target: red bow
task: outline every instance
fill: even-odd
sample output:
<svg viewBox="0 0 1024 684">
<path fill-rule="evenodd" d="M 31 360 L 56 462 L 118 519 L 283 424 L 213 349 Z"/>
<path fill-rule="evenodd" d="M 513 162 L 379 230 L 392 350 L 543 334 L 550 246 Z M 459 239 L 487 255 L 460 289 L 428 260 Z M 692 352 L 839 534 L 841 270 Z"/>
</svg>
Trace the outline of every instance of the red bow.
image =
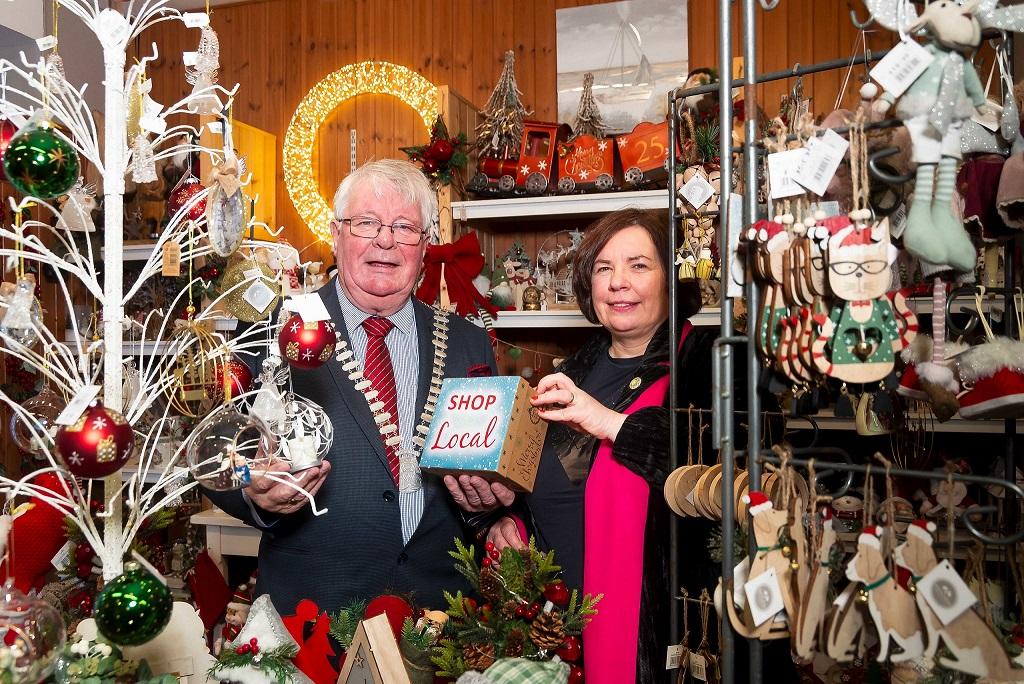
<svg viewBox="0 0 1024 684">
<path fill-rule="evenodd" d="M 451 301 L 456 304 L 457 312 L 463 316 L 476 313 L 479 307 L 496 316 L 497 310 L 474 286 L 472 280 L 481 273 L 484 263 L 476 233 L 470 232 L 455 242 L 438 245 L 428 245 L 424 261 L 424 275 L 422 283 L 416 293 L 417 298 L 429 304 L 436 302 L 440 292 L 443 265 L 444 275 Z"/>
</svg>

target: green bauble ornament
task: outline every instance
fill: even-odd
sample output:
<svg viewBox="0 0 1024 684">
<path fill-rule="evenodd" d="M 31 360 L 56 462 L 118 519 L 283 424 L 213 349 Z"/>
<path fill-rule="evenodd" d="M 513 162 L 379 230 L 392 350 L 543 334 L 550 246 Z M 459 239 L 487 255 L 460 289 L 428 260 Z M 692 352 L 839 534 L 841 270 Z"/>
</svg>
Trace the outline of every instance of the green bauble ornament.
<svg viewBox="0 0 1024 684">
<path fill-rule="evenodd" d="M 93 615 L 100 633 L 111 642 L 120 646 L 130 646 L 143 644 L 155 638 L 168 624 L 172 611 L 172 599 L 170 591 L 161 580 L 134 562 L 127 562 L 125 566 L 125 572 L 105 586 L 96 597 Z"/>
<path fill-rule="evenodd" d="M 74 185 L 79 176 L 80 166 L 78 154 L 72 145 L 58 133 L 52 123 L 45 120 L 35 124 L 31 121 L 13 136 L 3 157 L 4 171 L 12 184 L 22 193 L 42 199 L 51 199 L 67 193 Z"/>
</svg>

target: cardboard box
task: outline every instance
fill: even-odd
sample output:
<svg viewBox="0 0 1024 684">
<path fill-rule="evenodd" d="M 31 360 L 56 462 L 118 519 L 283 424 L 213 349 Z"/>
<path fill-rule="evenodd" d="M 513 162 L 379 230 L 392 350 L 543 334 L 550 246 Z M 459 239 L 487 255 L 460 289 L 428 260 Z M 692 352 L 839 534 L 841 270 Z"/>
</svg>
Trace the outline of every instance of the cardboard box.
<svg viewBox="0 0 1024 684">
<path fill-rule="evenodd" d="M 423 470 L 440 474 L 478 474 L 489 481 L 498 481 L 519 491 L 532 492 L 547 426 L 530 404 L 533 388 L 518 375 L 474 378 L 450 378 L 443 381 L 437 407 L 427 436 L 421 461 Z"/>
</svg>

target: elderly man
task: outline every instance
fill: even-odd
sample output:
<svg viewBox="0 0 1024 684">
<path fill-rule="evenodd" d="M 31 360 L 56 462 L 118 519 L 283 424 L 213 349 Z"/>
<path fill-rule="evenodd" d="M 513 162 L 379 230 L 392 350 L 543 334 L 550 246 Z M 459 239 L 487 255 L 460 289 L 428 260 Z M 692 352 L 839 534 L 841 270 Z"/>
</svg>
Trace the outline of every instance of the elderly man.
<svg viewBox="0 0 1024 684">
<path fill-rule="evenodd" d="M 317 292 L 377 395 L 368 400 L 334 358 L 317 370 L 292 370 L 294 391 L 324 407 L 334 426 L 334 443 L 322 466 L 304 471 L 296 484 L 315 496 L 318 506 L 329 509 L 325 516 L 312 516 L 306 498 L 253 472 L 252 484 L 243 491 L 209 495 L 227 512 L 263 530 L 256 595 L 267 593 L 281 614 L 290 615 L 301 598 L 313 599 L 321 609 L 333 611 L 354 600 L 369 599 L 386 592 L 411 593 L 420 606 L 445 607 L 441 591 L 467 589 L 447 553 L 456 537 L 466 537 L 470 531 L 439 477 L 423 474 L 421 487 L 398 487 L 401 469 L 416 470 L 417 447 L 413 439 L 426 403 L 431 376 L 452 377 L 494 374 L 495 364 L 492 348 L 484 332 L 456 316 L 443 315 L 412 298 L 425 253 L 428 229 L 437 215 L 436 197 L 422 173 L 407 161 L 381 160 L 364 165 L 343 180 L 334 198 L 334 220 L 331 225 L 338 275 Z M 401 442 L 387 445 L 369 405 L 379 402 L 391 416 Z M 435 353 L 434 337 L 448 338 L 446 355 Z M 485 485 L 481 490 L 490 501 L 494 496 Z"/>
</svg>

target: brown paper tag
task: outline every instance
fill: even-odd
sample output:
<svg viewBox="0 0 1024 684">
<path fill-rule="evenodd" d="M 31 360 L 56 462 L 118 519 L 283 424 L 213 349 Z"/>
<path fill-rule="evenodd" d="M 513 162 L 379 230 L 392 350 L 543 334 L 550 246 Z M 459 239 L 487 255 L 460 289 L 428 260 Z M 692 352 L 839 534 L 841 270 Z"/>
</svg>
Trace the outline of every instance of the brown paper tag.
<svg viewBox="0 0 1024 684">
<path fill-rule="evenodd" d="M 169 241 L 164 243 L 162 250 L 162 275 L 168 277 L 178 277 L 181 273 L 181 246 L 177 242 Z"/>
</svg>

